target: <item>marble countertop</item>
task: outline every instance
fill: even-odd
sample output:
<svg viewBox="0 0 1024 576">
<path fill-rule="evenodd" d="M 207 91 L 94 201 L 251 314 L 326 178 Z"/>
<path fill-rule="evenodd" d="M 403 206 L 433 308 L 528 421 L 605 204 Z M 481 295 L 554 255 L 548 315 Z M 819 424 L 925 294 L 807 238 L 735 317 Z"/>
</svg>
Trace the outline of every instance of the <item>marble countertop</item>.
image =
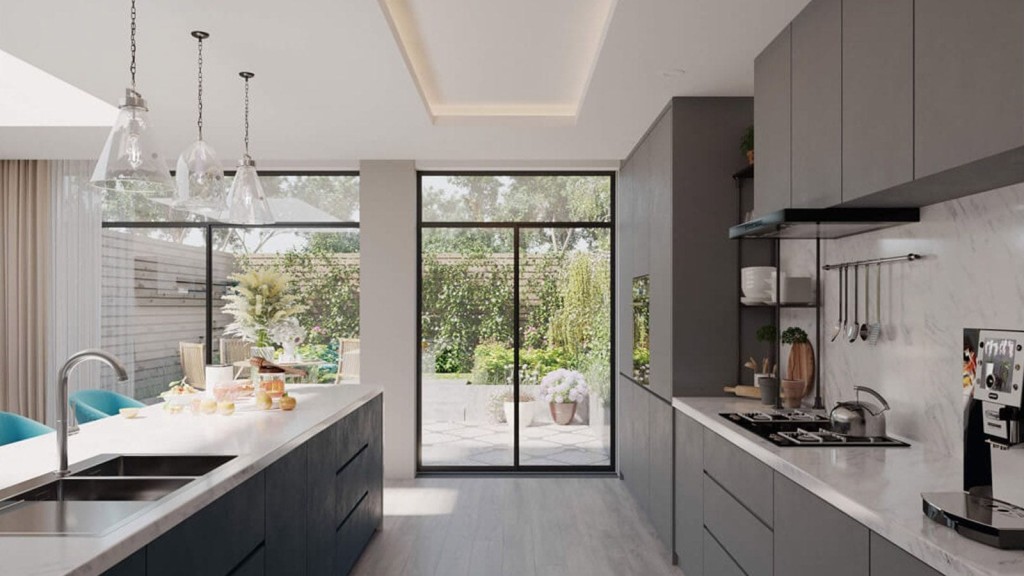
<svg viewBox="0 0 1024 576">
<path fill-rule="evenodd" d="M 80 432 L 69 439 L 69 461 L 73 464 L 101 454 L 214 454 L 237 455 L 233 460 L 161 500 L 124 524 L 101 536 L 0 536 L 0 573 L 25 576 L 75 575 L 88 576 L 100 574 L 257 473 L 299 445 L 381 393 L 381 387 L 365 385 L 291 385 L 288 391 L 299 403 L 294 412 L 260 411 L 241 405 L 232 416 L 183 414 L 171 415 L 158 405 L 145 408 L 138 419 L 112 417 L 82 425 Z M 53 433 L 0 447 L 0 490 L 54 471 L 58 461 L 55 437 Z"/>
<path fill-rule="evenodd" d="M 851 517 L 944 574 L 969 576 L 1024 574 L 1024 551 L 1008 551 L 987 546 L 960 536 L 954 531 L 927 518 L 922 511 L 921 492 L 959 490 L 962 484 L 962 464 L 960 459 L 947 453 L 912 443 L 911 448 L 791 448 L 779 447 L 733 424 L 720 416 L 722 412 L 752 411 L 763 408 L 758 401 L 730 398 L 674 398 L 673 406 Z"/>
</svg>

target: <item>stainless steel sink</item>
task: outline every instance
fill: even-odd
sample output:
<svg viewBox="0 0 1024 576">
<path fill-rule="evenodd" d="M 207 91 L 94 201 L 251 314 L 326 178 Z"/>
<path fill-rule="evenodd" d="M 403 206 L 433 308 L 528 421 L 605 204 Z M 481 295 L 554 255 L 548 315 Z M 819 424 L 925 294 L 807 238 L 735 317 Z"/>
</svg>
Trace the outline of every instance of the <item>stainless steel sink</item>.
<svg viewBox="0 0 1024 576">
<path fill-rule="evenodd" d="M 194 478 L 62 478 L 17 495 L 11 500 L 34 501 L 155 501 L 191 482 Z"/>
<path fill-rule="evenodd" d="M 121 455 L 88 467 L 77 472 L 72 473 L 72 477 L 96 476 L 119 477 L 199 477 L 232 460 L 235 456 L 205 455 Z"/>
<path fill-rule="evenodd" d="M 80 535 L 95 536 L 104 534 L 144 512 L 160 500 L 231 460 L 235 456 L 205 455 L 101 455 L 73 467 L 71 475 L 60 478 L 50 473 L 0 491 L 0 535 L 46 535 L 55 536 Z"/>
</svg>

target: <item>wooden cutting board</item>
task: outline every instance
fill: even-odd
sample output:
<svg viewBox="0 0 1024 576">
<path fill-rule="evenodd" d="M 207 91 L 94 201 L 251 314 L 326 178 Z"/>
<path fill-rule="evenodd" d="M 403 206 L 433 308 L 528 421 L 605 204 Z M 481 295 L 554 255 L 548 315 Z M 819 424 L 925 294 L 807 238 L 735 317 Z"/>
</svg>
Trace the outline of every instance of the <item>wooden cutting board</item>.
<svg viewBox="0 0 1024 576">
<path fill-rule="evenodd" d="M 736 386 L 727 386 L 722 389 L 726 392 L 734 394 L 739 397 L 754 398 L 759 399 L 761 398 L 760 391 L 757 387 L 744 385 L 740 385 Z"/>
</svg>

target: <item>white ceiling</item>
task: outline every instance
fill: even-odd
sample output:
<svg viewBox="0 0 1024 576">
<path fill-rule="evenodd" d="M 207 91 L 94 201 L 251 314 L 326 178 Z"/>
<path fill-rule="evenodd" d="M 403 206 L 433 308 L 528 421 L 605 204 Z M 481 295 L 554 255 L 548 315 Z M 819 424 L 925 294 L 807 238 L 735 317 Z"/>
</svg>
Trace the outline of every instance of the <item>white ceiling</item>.
<svg viewBox="0 0 1024 576">
<path fill-rule="evenodd" d="M 169 161 L 195 137 L 195 44 L 188 31 L 199 28 L 213 34 L 205 46 L 205 137 L 229 163 L 241 153 L 241 70 L 253 70 L 252 152 L 262 167 L 354 167 L 359 159 L 417 159 L 423 167 L 524 166 L 580 168 L 624 158 L 671 96 L 751 96 L 754 57 L 809 0 L 623 0 L 616 3 L 591 75 L 585 44 L 598 28 L 594 17 L 571 33 L 575 41 L 557 44 L 549 26 L 537 25 L 546 40 L 513 42 L 514 31 L 546 17 L 542 2 L 404 0 L 410 6 L 430 6 L 429 14 L 416 22 L 427 27 L 431 54 L 441 66 L 439 102 L 501 107 L 510 103 L 570 101 L 573 86 L 587 86 L 573 122 L 538 122 L 532 118 L 478 118 L 471 122 L 433 122 L 379 2 L 364 0 L 309 0 L 289 3 L 264 0 L 180 0 L 139 3 L 138 90 L 147 98 Z M 0 0 L 0 49 L 106 102 L 116 103 L 128 81 L 128 0 L 75 1 Z M 86 126 L 13 127 L 0 125 L 0 158 L 94 158 L 102 145 L 106 129 Z M 483 33 L 507 15 L 510 3 L 524 7 L 506 33 Z M 480 19 L 466 17 L 473 12 L 485 15 L 484 27 L 467 34 L 436 34 L 454 24 L 469 26 Z M 520 66 L 508 83 L 496 80 L 513 62 Z M 481 72 L 481 53 L 498 64 Z M 578 67 L 557 80 L 557 70 L 569 65 Z"/>
</svg>

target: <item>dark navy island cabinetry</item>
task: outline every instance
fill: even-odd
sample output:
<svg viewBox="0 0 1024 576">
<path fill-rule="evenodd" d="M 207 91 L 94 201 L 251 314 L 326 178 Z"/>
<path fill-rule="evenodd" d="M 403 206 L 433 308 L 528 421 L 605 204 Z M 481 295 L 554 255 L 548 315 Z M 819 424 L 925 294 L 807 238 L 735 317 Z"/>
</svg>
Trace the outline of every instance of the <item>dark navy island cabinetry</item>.
<svg viewBox="0 0 1024 576">
<path fill-rule="evenodd" d="M 316 435 L 106 572 L 105 576 L 166 576 L 186 574 L 193 576 L 258 576 L 267 575 L 309 576 L 349 574 L 375 532 L 382 526 L 383 510 L 382 395 L 377 396 Z"/>
</svg>

